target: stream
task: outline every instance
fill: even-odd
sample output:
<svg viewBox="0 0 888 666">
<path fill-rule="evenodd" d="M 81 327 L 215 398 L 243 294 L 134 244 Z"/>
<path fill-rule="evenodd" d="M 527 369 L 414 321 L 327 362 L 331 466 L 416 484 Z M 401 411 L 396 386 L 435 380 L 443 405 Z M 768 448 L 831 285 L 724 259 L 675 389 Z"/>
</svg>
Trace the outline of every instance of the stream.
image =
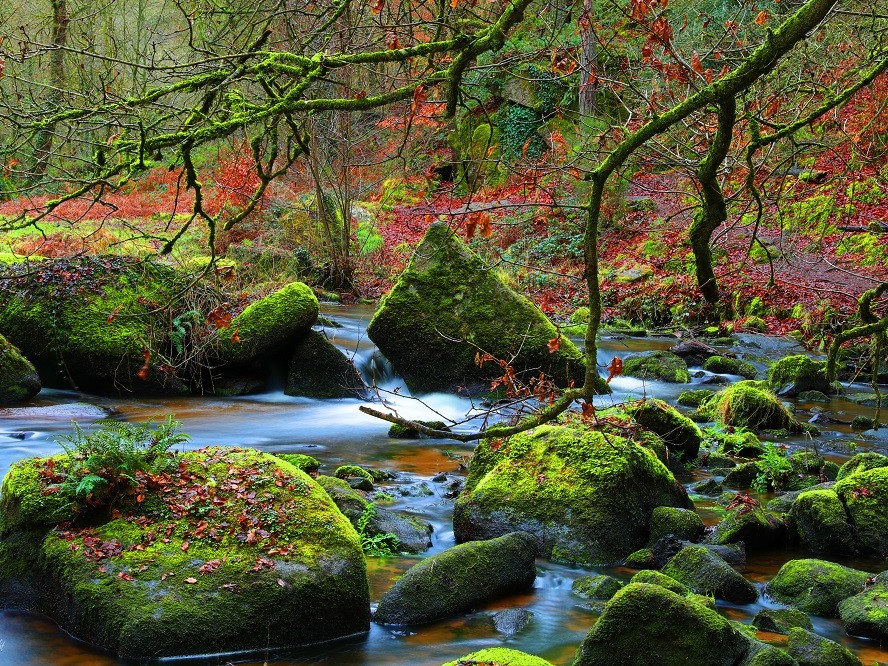
<svg viewBox="0 0 888 666">
<path fill-rule="evenodd" d="M 390 508 L 419 515 L 434 525 L 432 554 L 454 545 L 451 519 L 453 500 L 446 498 L 444 486 L 431 480 L 438 474 L 461 475 L 459 458 L 472 453 L 473 445 L 444 440 L 397 440 L 387 437 L 389 424 L 359 412 L 357 399 L 323 400 L 288 397 L 281 390 L 241 398 L 142 398 L 127 400 L 44 389 L 37 398 L 22 406 L 0 409 L 0 476 L 21 457 L 50 455 L 60 450 L 54 438 L 71 430 L 72 420 L 89 430 L 95 420 L 110 417 L 135 421 L 156 420 L 172 413 L 191 437 L 187 449 L 214 444 L 248 446 L 275 453 L 306 453 L 321 460 L 321 472 L 329 474 L 340 464 L 351 463 L 393 471 L 398 477 L 381 488 L 395 498 Z M 607 573 L 627 581 L 635 571 L 622 568 L 579 568 L 538 561 L 538 576 L 532 591 L 501 600 L 470 615 L 406 631 L 373 624 L 366 636 L 292 652 L 253 656 L 241 662 L 258 666 L 268 659 L 278 664 L 395 665 L 437 666 L 484 647 L 505 646 L 538 655 L 557 665 L 570 664 L 575 650 L 598 616 L 570 591 L 573 579 L 592 573 Z M 467 413 L 477 418 L 460 427 L 479 428 L 481 415 L 469 400 L 450 394 L 425 395 L 421 403 L 396 390 L 399 382 L 378 360 L 364 330 L 373 312 L 371 306 L 322 306 L 322 314 L 341 326 L 324 328 L 329 338 L 384 390 L 382 397 L 403 416 L 421 419 L 464 418 Z M 0 612 L 0 663 L 27 666 L 109 666 L 127 663 L 96 651 L 65 634 L 49 619 L 21 613 Z M 828 425 L 816 440 L 820 452 L 839 463 L 858 450 L 873 449 L 884 453 L 888 443 L 888 428 L 875 435 L 853 433 L 846 425 Z M 679 393 L 709 381 L 711 374 L 691 368 L 693 386 L 617 377 L 611 382 L 615 394 L 597 400 L 598 406 L 649 395 L 674 403 Z M 866 665 L 888 661 L 888 647 L 846 635 L 840 620 L 812 617 L 816 632 L 850 647 Z M 418 561 L 417 556 L 368 559 L 372 600 L 375 604 L 398 575 Z M 752 555 L 741 572 L 760 587 L 788 560 L 808 556 L 803 552 L 784 549 Z M 763 358 L 778 358 L 801 350 L 789 342 L 742 334 L 732 351 L 750 353 L 760 370 L 765 368 Z M 671 347 L 676 338 L 604 338 L 599 351 L 599 364 L 606 366 L 614 355 Z M 534 613 L 530 625 L 514 636 L 498 634 L 490 616 L 499 609 L 522 607 Z M 726 617 L 748 623 L 761 607 L 778 607 L 764 597 L 754 604 L 739 606 L 719 601 L 718 608 Z M 835 397 L 824 409 L 848 421 L 860 413 L 872 417 L 875 410 Z M 706 524 L 716 523 L 722 511 L 711 498 L 691 495 Z M 875 573 L 888 568 L 888 561 L 842 559 L 841 563 Z M 188 663 L 232 664 L 232 657 L 198 657 Z M 799 420 L 809 418 L 814 405 L 800 404 Z M 779 645 L 786 637 L 760 633 L 762 639 Z M 872 392 L 866 385 L 851 385 L 850 391 Z M 688 487 L 707 476 L 698 473 Z"/>
</svg>

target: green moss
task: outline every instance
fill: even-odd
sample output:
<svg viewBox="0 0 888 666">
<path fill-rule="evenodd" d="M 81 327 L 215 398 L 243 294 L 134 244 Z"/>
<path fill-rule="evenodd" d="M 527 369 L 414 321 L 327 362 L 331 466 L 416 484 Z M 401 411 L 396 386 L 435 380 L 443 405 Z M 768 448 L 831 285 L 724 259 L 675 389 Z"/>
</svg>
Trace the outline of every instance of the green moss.
<svg viewBox="0 0 888 666">
<path fill-rule="evenodd" d="M 751 363 L 734 358 L 719 356 L 713 356 L 706 359 L 703 365 L 704 369 L 711 372 L 738 375 L 748 379 L 754 379 L 758 372 L 756 367 Z"/>
<path fill-rule="evenodd" d="M 586 637 L 577 652 L 573 666 L 612 666 L 618 657 L 618 662 L 640 666 L 675 666 L 689 664 L 729 665 L 739 663 L 748 650 L 750 641 L 715 611 L 657 585 L 636 583 L 628 585 L 615 595 L 606 606 L 603 614 Z"/>
<path fill-rule="evenodd" d="M 770 609 L 766 608 L 759 611 L 752 620 L 752 625 L 762 631 L 783 634 L 788 634 L 790 629 L 796 627 L 800 627 L 808 630 L 813 629 L 813 625 L 808 615 L 801 611 L 793 608 Z"/>
<path fill-rule="evenodd" d="M 571 314 L 570 319 L 570 323 L 575 324 L 588 324 L 590 317 L 590 312 L 589 307 L 583 306 L 578 308 Z"/>
<path fill-rule="evenodd" d="M 678 552 L 663 568 L 662 573 L 678 581 L 697 593 L 710 595 L 737 603 L 752 603 L 759 597 L 754 586 L 722 559 L 703 546 L 687 546 Z"/>
<path fill-rule="evenodd" d="M 881 642 L 888 640 L 888 587 L 883 583 L 878 583 L 860 593 L 845 599 L 838 604 L 838 612 L 845 625 L 846 631 L 852 635 L 875 639 Z"/>
<path fill-rule="evenodd" d="M 500 666 L 552 666 L 551 663 L 541 658 L 508 648 L 487 648 L 472 653 L 457 660 L 448 662 L 442 666 L 489 666 L 493 665 Z"/>
<path fill-rule="evenodd" d="M 583 431 L 561 426 L 544 426 L 503 441 L 486 441 L 478 445 L 470 465 L 465 491 L 457 501 L 454 514 L 454 528 L 458 539 L 465 540 L 494 535 L 497 530 L 524 529 L 535 533 L 542 541 L 544 554 L 557 551 L 562 559 L 597 563 L 614 562 L 646 543 L 651 513 L 656 506 L 676 506 L 689 509 L 692 505 L 667 468 L 647 449 L 618 436 L 593 430 Z"/>
<path fill-rule="evenodd" d="M 795 395 L 803 391 L 815 390 L 827 393 L 831 392 L 831 387 L 824 374 L 825 362 L 817 362 L 804 355 L 795 355 L 782 358 L 770 367 L 768 374 L 768 382 L 773 391 L 788 395 Z"/>
<path fill-rule="evenodd" d="M 303 454 L 299 454 L 277 453 L 276 456 L 304 472 L 310 474 L 317 472 L 319 468 L 320 464 L 318 460 L 311 456 Z"/>
<path fill-rule="evenodd" d="M 317 298 L 308 286 L 300 282 L 294 282 L 271 294 L 248 305 L 240 314 L 233 318 L 229 327 L 232 336 L 222 338 L 221 355 L 225 360 L 234 363 L 243 363 L 277 350 L 284 344 L 295 340 L 308 331 L 317 318 L 318 312 Z M 232 338 L 236 332 L 240 341 L 236 343 Z"/>
<path fill-rule="evenodd" d="M 63 468 L 66 456 L 55 456 L 51 458 L 27 458 L 14 463 L 4 478 L 0 492 L 0 536 L 15 531 L 44 527 L 71 520 L 76 516 L 76 510 L 68 498 L 62 497 L 58 492 L 44 492 L 49 484 L 47 477 L 55 467 Z"/>
<path fill-rule="evenodd" d="M 626 411 L 643 427 L 659 435 L 673 453 L 677 455 L 684 461 L 693 460 L 697 457 L 702 439 L 702 434 L 698 426 L 689 419 L 661 400 L 650 399 L 626 406 Z"/>
<path fill-rule="evenodd" d="M 388 436 L 395 439 L 419 439 L 424 436 L 419 430 L 400 424 L 392 424 L 389 429 Z M 424 421 L 420 420 L 415 422 L 433 429 L 448 431 L 449 427 L 442 421 Z"/>
<path fill-rule="evenodd" d="M 716 527 L 711 542 L 721 545 L 744 542 L 748 551 L 759 550 L 784 543 L 787 537 L 787 533 L 785 524 L 781 517 L 760 507 L 755 507 L 748 510 L 743 510 L 737 509 L 728 512 L 723 519 Z"/>
<path fill-rule="evenodd" d="M 344 479 L 350 477 L 359 477 L 367 480 L 373 482 L 373 477 L 371 473 L 357 465 L 344 465 L 337 468 L 334 473 L 335 478 Z"/>
<path fill-rule="evenodd" d="M 651 570 L 643 570 L 636 573 L 630 581 L 630 584 L 639 583 L 658 585 L 673 592 L 682 596 L 687 596 L 693 593 L 691 589 L 673 578 L 659 571 Z"/>
<path fill-rule="evenodd" d="M 868 470 L 854 472 L 836 483 L 834 489 L 841 500 L 854 527 L 857 548 L 863 553 L 874 554 L 884 557 L 888 556 L 888 498 L 888 467 L 879 467 Z"/>
<path fill-rule="evenodd" d="M 686 363 L 681 357 L 666 351 L 654 351 L 646 354 L 624 359 L 623 375 L 651 380 L 657 380 L 676 383 L 689 383 L 690 377 Z"/>
<path fill-rule="evenodd" d="M 817 615 L 833 615 L 839 602 L 863 590 L 867 580 L 872 574 L 860 571 L 827 561 L 814 559 L 789 560 L 766 586 L 765 592 L 776 601 L 796 607 L 805 612 Z"/>
<path fill-rule="evenodd" d="M 5 404 L 19 402 L 30 399 L 40 391 L 41 384 L 35 368 L 21 353 L 17 348 L 0 335 L 0 404 Z"/>
<path fill-rule="evenodd" d="M 744 382 L 740 382 L 726 389 L 704 407 L 712 414 L 717 422 L 724 426 L 739 427 L 756 431 L 768 429 L 783 428 L 793 431 L 798 431 L 799 427 L 792 416 L 776 396 L 769 392 L 754 387 Z"/>
<path fill-rule="evenodd" d="M 609 576 L 603 575 L 597 575 L 593 576 L 586 576 L 576 579 L 573 583 L 571 587 L 572 592 L 580 597 L 589 599 L 608 600 L 622 588 L 623 584 L 619 581 Z"/>
<path fill-rule="evenodd" d="M 648 548 L 641 548 L 627 555 L 622 562 L 623 566 L 633 569 L 646 570 L 656 569 L 658 565 L 654 556 L 652 549 Z"/>
<path fill-rule="evenodd" d="M 813 664 L 835 666 L 861 666 L 860 660 L 849 650 L 836 642 L 829 640 L 800 627 L 790 629 L 787 649 L 789 654 L 801 664 Z"/>
<path fill-rule="evenodd" d="M 842 554 L 853 554 L 856 550 L 854 546 L 854 533 L 848 521 L 843 504 L 832 489 L 806 491 L 798 496 L 792 506 L 790 515 L 800 542 L 809 552 L 817 554 L 829 553 Z"/>
<path fill-rule="evenodd" d="M 490 381 L 502 375 L 502 368 L 495 362 L 476 363 L 479 350 L 511 362 L 517 373 L 531 369 L 536 377 L 542 369 L 561 385 L 582 384 L 585 372 L 583 356 L 573 343 L 559 332 L 533 303 L 510 289 L 474 253 L 470 252 L 445 222 L 431 225 L 404 272 L 388 295 L 384 297 L 368 328 L 368 335 L 391 361 L 413 391 L 454 390 L 461 385 L 475 392 L 489 392 Z M 548 343 L 556 339 L 560 341 L 557 352 L 550 353 Z M 596 388 L 601 392 L 610 392 L 602 379 Z"/>
<path fill-rule="evenodd" d="M 837 475 L 836 480 L 841 480 L 855 473 L 888 466 L 888 457 L 878 453 L 869 451 L 855 454 L 841 466 Z"/>
<path fill-rule="evenodd" d="M 650 527 L 650 542 L 654 543 L 660 538 L 667 535 L 675 535 L 681 539 L 695 541 L 702 535 L 705 525 L 696 512 L 686 509 L 664 506 L 655 508 L 652 513 Z"/>
<path fill-rule="evenodd" d="M 677 402 L 681 405 L 691 407 L 697 407 L 714 395 L 713 391 L 706 389 L 701 389 L 682 392 L 678 397 Z"/>
<path fill-rule="evenodd" d="M 93 528 L 72 528 L 40 534 L 32 545 L 40 552 L 41 573 L 47 586 L 43 603 L 65 629 L 90 643 L 125 657 L 141 658 L 298 645 L 367 630 L 369 596 L 365 566 L 357 533 L 319 485 L 295 467 L 277 457 L 251 450 L 211 448 L 183 454 L 176 478 L 185 486 L 170 484 L 159 491 L 161 502 L 144 501 L 132 513 Z M 89 555 L 103 543 L 104 556 Z"/>
</svg>

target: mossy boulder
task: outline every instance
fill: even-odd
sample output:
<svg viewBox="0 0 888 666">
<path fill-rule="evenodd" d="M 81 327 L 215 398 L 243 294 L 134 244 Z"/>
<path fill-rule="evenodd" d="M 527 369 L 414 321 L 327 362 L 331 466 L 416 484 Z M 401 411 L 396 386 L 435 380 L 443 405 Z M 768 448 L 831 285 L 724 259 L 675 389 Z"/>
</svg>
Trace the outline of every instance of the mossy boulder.
<svg viewBox="0 0 888 666">
<path fill-rule="evenodd" d="M 60 466 L 48 467 L 46 460 L 26 460 L 13 467 L 4 481 L 3 496 L 4 533 L 0 545 L 0 597 L 5 607 L 45 613 L 78 638 L 124 658 L 143 659 L 270 649 L 311 644 L 369 630 L 369 594 L 365 563 L 358 534 L 318 484 L 295 467 L 272 455 L 246 449 L 209 448 L 180 455 L 176 473 L 158 477 L 140 490 L 144 496 L 119 504 L 120 516 L 100 524 L 47 528 L 57 516 L 52 503 L 43 505 L 44 515 L 36 508 Z M 47 473 L 34 478 L 32 469 L 42 470 Z"/>
<path fill-rule="evenodd" d="M 744 663 L 744 657 L 749 653 L 752 641 L 716 612 L 693 600 L 657 585 L 633 583 L 625 587 L 608 602 L 603 613 L 583 641 L 576 654 L 573 666 L 612 666 L 616 664 L 631 664 L 635 666 L 674 666 L 690 664 L 705 664 L 709 666 L 733 666 Z"/>
<path fill-rule="evenodd" d="M 356 529 L 361 529 L 361 537 L 374 537 L 392 534 L 398 542 L 393 548 L 398 552 L 416 554 L 424 552 L 431 547 L 431 536 L 433 528 L 429 522 L 417 516 L 392 511 L 370 500 L 360 491 L 352 487 L 347 480 L 323 475 L 316 479 L 334 502 L 339 510 L 345 515 Z"/>
<path fill-rule="evenodd" d="M 519 375 L 524 371 L 531 371 L 534 377 L 543 371 L 561 385 L 583 384 L 585 368 L 582 354 L 571 341 L 562 335 L 534 304 L 505 285 L 496 274 L 463 244 L 446 223 L 438 222 L 431 225 L 408 265 L 389 294 L 385 296 L 368 327 L 368 335 L 391 362 L 410 388 L 417 393 L 462 388 L 478 393 L 490 391 L 490 381 L 502 376 L 503 370 L 497 362 L 477 363 L 483 353 L 508 361 Z M 601 379 L 596 388 L 600 392 L 610 392 Z"/>
<path fill-rule="evenodd" d="M 382 597 L 374 615 L 374 621 L 382 624 L 411 625 L 424 624 L 463 613 L 482 604 L 507 595 L 525 591 L 533 585 L 536 575 L 537 540 L 533 535 L 523 532 L 515 532 L 493 539 L 460 544 L 423 560 L 409 569 Z"/>
<path fill-rule="evenodd" d="M 579 578 L 574 581 L 571 587 L 573 593 L 583 598 L 601 600 L 608 600 L 623 587 L 623 583 L 616 579 L 606 575 L 594 575 Z"/>
<path fill-rule="evenodd" d="M 626 411 L 644 428 L 659 435 L 670 451 L 684 461 L 692 461 L 697 457 L 703 437 L 699 427 L 688 418 L 661 400 L 651 399 L 641 401 L 626 407 Z"/>
<path fill-rule="evenodd" d="M 838 605 L 838 612 L 849 634 L 873 639 L 883 642 L 888 641 L 888 586 L 884 583 L 878 583 L 855 595 L 842 600 Z"/>
<path fill-rule="evenodd" d="M 832 393 L 832 387 L 825 375 L 825 362 L 815 361 L 804 355 L 794 355 L 780 359 L 769 368 L 768 381 L 771 390 L 782 396 L 795 396 L 804 391 L 819 391 L 823 393 Z"/>
<path fill-rule="evenodd" d="M 221 339 L 220 357 L 224 362 L 232 364 L 246 364 L 267 355 L 286 350 L 308 333 L 318 316 L 318 301 L 311 288 L 300 282 L 294 282 L 250 304 L 240 313 L 232 319 L 228 329 L 233 333 Z"/>
<path fill-rule="evenodd" d="M 791 628 L 788 634 L 789 638 L 787 648 L 788 653 L 797 661 L 800 666 L 862 666 L 860 660 L 849 650 L 840 644 L 822 637 L 801 627 Z"/>
<path fill-rule="evenodd" d="M 841 466 L 837 475 L 836 480 L 841 480 L 854 473 L 882 467 L 888 467 L 888 457 L 879 453 L 873 452 L 862 452 L 854 455 Z"/>
<path fill-rule="evenodd" d="M 670 352 L 659 350 L 624 358 L 623 375 L 649 380 L 656 380 L 674 383 L 688 383 L 690 379 L 687 365 L 682 358 Z"/>
<path fill-rule="evenodd" d="M 648 541 L 651 515 L 656 506 L 693 507 L 684 489 L 650 450 L 622 437 L 593 430 L 581 430 L 563 426 L 543 426 L 504 440 L 485 441 L 479 444 L 471 461 L 465 489 L 454 507 L 454 530 L 458 541 L 488 538 L 519 529 L 533 533 L 540 539 L 543 556 L 559 560 L 587 563 L 616 563 Z"/>
<path fill-rule="evenodd" d="M 754 586 L 722 559 L 703 546 L 688 546 L 679 551 L 662 569 L 662 573 L 682 583 L 698 594 L 712 595 L 718 598 L 741 604 L 752 603 L 759 597 Z"/>
<path fill-rule="evenodd" d="M 751 363 L 736 358 L 721 356 L 711 356 L 704 361 L 703 365 L 703 369 L 713 373 L 738 375 L 748 379 L 754 379 L 758 373 L 757 368 Z"/>
<path fill-rule="evenodd" d="M 40 379 L 34 366 L 21 352 L 0 334 L 0 405 L 21 402 L 34 397 L 41 389 Z"/>
<path fill-rule="evenodd" d="M 508 648 L 485 648 L 445 664 L 442 666 L 552 666 L 551 663 L 539 657 Z"/>
<path fill-rule="evenodd" d="M 682 392 L 677 399 L 677 404 L 689 407 L 698 407 L 714 395 L 716 395 L 714 391 L 707 389 L 700 389 Z"/>
<path fill-rule="evenodd" d="M 290 464 L 304 472 L 311 475 L 318 472 L 320 465 L 319 461 L 314 457 L 304 454 L 280 453 L 276 453 L 275 455 Z"/>
<path fill-rule="evenodd" d="M 800 427 L 786 408 L 774 394 L 743 382 L 739 382 L 720 393 L 705 406 L 707 410 L 720 425 L 738 427 L 754 431 L 777 429 L 784 429 L 795 432 L 799 431 Z"/>
<path fill-rule="evenodd" d="M 856 555 L 854 532 L 848 521 L 844 506 L 835 491 L 828 489 L 819 489 L 801 493 L 793 503 L 790 512 L 790 523 L 802 546 L 808 551 L 814 554 Z"/>
<path fill-rule="evenodd" d="M 834 489 L 844 505 L 854 529 L 856 544 L 861 553 L 877 555 L 881 557 L 888 557 L 888 467 L 879 467 L 864 471 L 857 471 L 836 482 Z"/>
<path fill-rule="evenodd" d="M 695 511 L 674 507 L 660 506 L 653 509 L 650 523 L 649 540 L 652 544 L 662 537 L 670 534 L 682 539 L 696 541 L 701 537 L 705 528 L 703 521 Z"/>
<path fill-rule="evenodd" d="M 787 541 L 788 535 L 786 524 L 782 518 L 770 511 L 759 506 L 741 504 L 726 513 L 725 517 L 721 520 L 708 540 L 714 544 L 722 545 L 743 542 L 748 550 L 753 551 L 762 550 L 783 544 Z"/>
<path fill-rule="evenodd" d="M 813 629 L 813 625 L 808 615 L 801 611 L 793 608 L 771 609 L 766 608 L 761 610 L 753 617 L 752 625 L 761 631 L 765 631 L 773 633 L 788 634 L 791 628 L 799 627 L 810 630 Z"/>
<path fill-rule="evenodd" d="M 791 560 L 784 564 L 775 576 L 765 587 L 765 593 L 780 603 L 790 605 L 811 614 L 829 616 L 834 615 L 839 602 L 862 591 L 871 574 L 823 560 L 813 559 Z"/>
<path fill-rule="evenodd" d="M 361 397 L 366 393 L 367 387 L 351 360 L 331 343 L 323 333 L 309 330 L 296 344 L 289 361 L 287 379 L 284 391 L 287 395 L 317 398 L 338 398 Z"/>
<path fill-rule="evenodd" d="M 658 585 L 682 596 L 687 596 L 692 594 L 692 590 L 683 584 L 671 577 L 659 571 L 651 570 L 642 570 L 635 574 L 630 581 L 630 584 L 635 583 L 641 583 Z"/>
</svg>

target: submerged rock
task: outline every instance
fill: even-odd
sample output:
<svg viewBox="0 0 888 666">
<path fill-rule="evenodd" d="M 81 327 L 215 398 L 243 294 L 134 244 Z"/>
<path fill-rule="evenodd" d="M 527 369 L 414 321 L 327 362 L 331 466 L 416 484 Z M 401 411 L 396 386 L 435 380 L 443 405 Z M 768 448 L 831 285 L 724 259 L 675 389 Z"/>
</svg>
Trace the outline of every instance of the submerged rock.
<svg viewBox="0 0 888 666">
<path fill-rule="evenodd" d="M 533 535 L 522 532 L 515 532 L 498 538 L 461 544 L 423 560 L 405 572 L 383 596 L 374 615 L 374 621 L 382 624 L 419 625 L 466 612 L 479 605 L 507 595 L 523 591 L 532 586 L 536 576 L 537 541 Z"/>
<path fill-rule="evenodd" d="M 808 613 L 827 616 L 834 615 L 839 602 L 862 591 L 871 574 L 827 561 L 815 559 L 800 559 L 786 562 L 765 588 L 765 593 L 778 602 L 793 606 Z"/>
<path fill-rule="evenodd" d="M 648 541 L 651 514 L 656 506 L 693 507 L 684 489 L 650 450 L 616 435 L 561 426 L 543 426 L 503 441 L 485 441 L 479 444 L 471 461 L 465 490 L 456 503 L 454 510 L 454 531 L 458 541 L 490 537 L 516 530 L 530 531 L 541 541 L 543 556 L 559 560 L 587 563 L 615 563 Z"/>
<path fill-rule="evenodd" d="M 369 630 L 369 594 L 365 563 L 357 533 L 320 487 L 303 472 L 274 456 L 246 449 L 209 448 L 180 455 L 174 476 L 158 477 L 158 484 L 116 506 L 122 515 L 97 525 L 95 515 L 53 530 L 58 521 L 79 518 L 62 492 L 43 494 L 55 475 L 63 475 L 67 458 L 28 459 L 15 464 L 3 482 L 0 552 L 0 598 L 5 607 L 49 614 L 61 627 L 78 638 L 124 658 L 143 659 L 300 646 Z"/>
<path fill-rule="evenodd" d="M 503 370 L 497 362 L 479 363 L 485 353 L 510 362 L 518 374 L 530 370 L 535 378 L 541 370 L 564 386 L 572 381 L 578 385 L 583 383 L 585 370 L 583 356 L 571 341 L 562 335 L 533 303 L 510 289 L 461 242 L 447 224 L 439 222 L 431 225 L 408 265 L 389 294 L 384 297 L 367 330 L 369 336 L 395 367 L 412 391 L 425 392 L 465 388 L 476 393 L 490 391 L 490 381 L 503 375 Z M 596 388 L 601 392 L 610 392 L 602 379 Z"/>
<path fill-rule="evenodd" d="M 41 382 L 36 370 L 31 362 L 27 360 L 17 348 L 0 335 L 0 405 L 21 402 L 34 397 L 41 389 Z"/>
</svg>

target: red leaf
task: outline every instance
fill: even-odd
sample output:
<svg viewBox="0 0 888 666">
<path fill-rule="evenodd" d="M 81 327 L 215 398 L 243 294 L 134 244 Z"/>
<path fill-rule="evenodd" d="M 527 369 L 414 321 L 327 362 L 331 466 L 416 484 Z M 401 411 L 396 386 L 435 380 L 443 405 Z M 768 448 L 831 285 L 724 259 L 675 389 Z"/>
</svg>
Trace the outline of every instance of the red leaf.
<svg viewBox="0 0 888 666">
<path fill-rule="evenodd" d="M 123 306 L 119 305 L 111 312 L 107 319 L 106 323 L 111 324 L 116 318 L 119 312 Z"/>
<path fill-rule="evenodd" d="M 754 21 L 756 25 L 762 26 L 766 25 L 769 21 L 770 17 L 769 13 L 765 10 L 761 10 L 757 15 Z"/>
<path fill-rule="evenodd" d="M 547 347 L 549 354 L 557 352 L 560 348 L 561 342 L 561 336 L 559 335 L 554 338 L 550 339 L 547 343 Z"/>
<path fill-rule="evenodd" d="M 606 381 L 609 383 L 613 378 L 618 376 L 622 374 L 623 370 L 623 360 L 619 357 L 615 356 L 612 360 L 608 367 L 609 375 Z"/>
<path fill-rule="evenodd" d="M 236 343 L 240 343 L 241 339 L 239 335 L 239 329 L 235 329 L 231 336 L 231 342 Z"/>
<path fill-rule="evenodd" d="M 377 14 L 381 13 L 382 9 L 383 9 L 385 4 L 385 0 L 372 0 L 371 5 L 371 9 L 372 13 Z"/>
<path fill-rule="evenodd" d="M 592 403 L 584 401 L 585 402 L 580 403 L 582 412 L 582 420 L 587 421 L 594 419 L 595 409 Z"/>
<path fill-rule="evenodd" d="M 692 55 L 691 64 L 693 69 L 695 73 L 702 75 L 704 70 L 700 57 L 695 50 Z"/>
<path fill-rule="evenodd" d="M 181 550 L 184 552 L 188 550 L 190 546 L 190 544 L 188 541 L 184 541 L 181 546 Z"/>
<path fill-rule="evenodd" d="M 134 577 L 130 574 L 125 572 L 119 572 L 117 576 L 119 578 L 123 580 L 129 581 L 133 581 Z"/>
</svg>

